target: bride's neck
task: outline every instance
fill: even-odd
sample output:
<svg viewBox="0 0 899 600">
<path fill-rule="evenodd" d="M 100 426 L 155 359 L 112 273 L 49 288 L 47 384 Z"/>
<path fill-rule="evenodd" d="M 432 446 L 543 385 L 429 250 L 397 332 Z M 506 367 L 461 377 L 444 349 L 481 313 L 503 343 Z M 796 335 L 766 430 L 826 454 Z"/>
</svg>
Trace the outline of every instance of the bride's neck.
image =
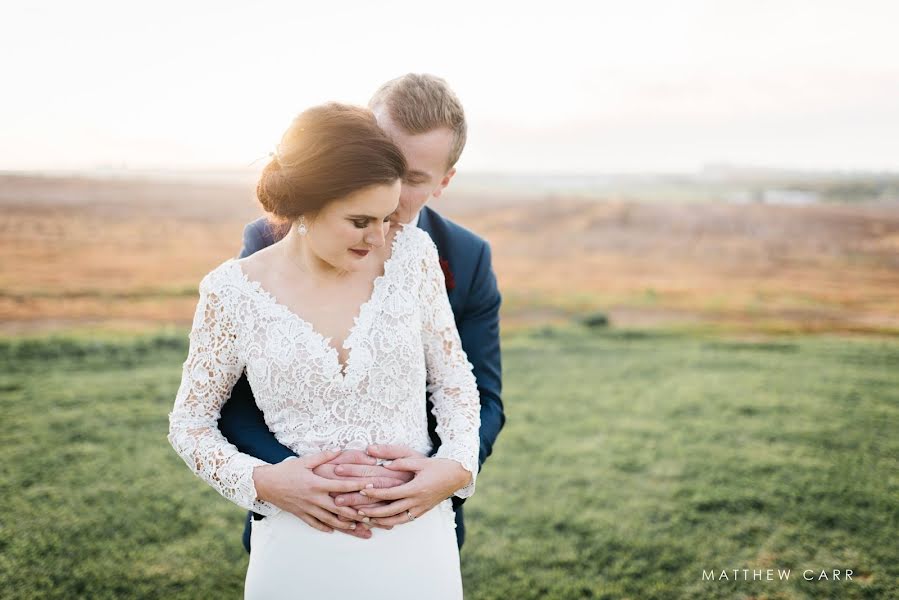
<svg viewBox="0 0 899 600">
<path fill-rule="evenodd" d="M 315 254 L 308 240 L 297 231 L 296 226 L 292 226 L 287 235 L 282 241 L 284 255 L 290 266 L 323 281 L 331 281 L 342 278 L 349 272 L 334 266 Z"/>
</svg>

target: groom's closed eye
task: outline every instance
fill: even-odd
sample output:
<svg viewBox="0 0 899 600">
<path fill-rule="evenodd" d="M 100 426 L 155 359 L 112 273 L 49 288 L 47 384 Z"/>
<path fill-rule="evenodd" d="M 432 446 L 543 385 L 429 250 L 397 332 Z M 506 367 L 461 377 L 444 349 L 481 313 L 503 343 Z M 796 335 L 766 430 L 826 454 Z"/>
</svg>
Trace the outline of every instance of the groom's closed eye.
<svg viewBox="0 0 899 600">
<path fill-rule="evenodd" d="M 430 177 L 427 173 L 420 171 L 411 171 L 407 173 L 403 179 L 403 182 L 410 185 L 419 185 L 427 183 L 430 181 Z"/>
</svg>

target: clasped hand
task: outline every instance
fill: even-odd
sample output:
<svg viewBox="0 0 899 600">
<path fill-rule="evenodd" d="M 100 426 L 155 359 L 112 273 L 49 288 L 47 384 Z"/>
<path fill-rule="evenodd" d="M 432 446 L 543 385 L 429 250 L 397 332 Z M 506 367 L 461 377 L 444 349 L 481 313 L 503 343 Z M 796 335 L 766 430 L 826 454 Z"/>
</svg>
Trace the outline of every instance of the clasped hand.
<svg viewBox="0 0 899 600">
<path fill-rule="evenodd" d="M 325 452 L 254 469 L 258 497 L 291 512 L 311 526 L 325 532 L 336 530 L 366 539 L 372 536 L 370 527 L 391 528 L 405 523 L 424 514 L 470 482 L 471 474 L 456 461 L 429 457 L 407 447 L 396 445 L 373 445 L 362 451 Z M 378 460 L 392 461 L 379 466 Z"/>
</svg>

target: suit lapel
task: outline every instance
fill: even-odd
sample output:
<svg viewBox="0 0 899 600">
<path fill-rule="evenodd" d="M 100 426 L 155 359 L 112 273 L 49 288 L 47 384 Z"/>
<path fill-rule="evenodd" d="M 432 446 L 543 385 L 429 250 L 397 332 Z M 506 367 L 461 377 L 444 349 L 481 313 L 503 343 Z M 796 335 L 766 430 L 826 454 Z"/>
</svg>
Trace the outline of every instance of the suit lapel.
<svg viewBox="0 0 899 600">
<path fill-rule="evenodd" d="M 430 209 L 424 206 L 420 209 L 419 216 L 417 226 L 421 229 L 425 231 L 430 237 L 434 238 L 432 230 L 432 226 L 430 214 Z"/>
</svg>

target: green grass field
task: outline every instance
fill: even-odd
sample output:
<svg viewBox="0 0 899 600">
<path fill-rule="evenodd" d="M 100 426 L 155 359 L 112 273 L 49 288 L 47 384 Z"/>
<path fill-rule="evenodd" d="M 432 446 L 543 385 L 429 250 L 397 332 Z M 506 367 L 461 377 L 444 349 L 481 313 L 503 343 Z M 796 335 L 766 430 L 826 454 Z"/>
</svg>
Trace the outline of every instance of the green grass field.
<svg viewBox="0 0 899 600">
<path fill-rule="evenodd" d="M 461 558 L 468 599 L 582 598 L 897 598 L 899 588 L 899 339 L 784 338 L 752 342 L 703 334 L 573 329 L 525 331 L 504 338 L 506 427 L 478 482 L 478 493 L 467 504 L 468 539 Z M 190 473 L 166 442 L 167 424 L 186 350 L 186 333 L 172 331 L 150 337 L 89 340 L 83 337 L 8 340 L 0 342 L 1 490 L 6 505 L 0 528 L 0 596 L 7 598 L 240 598 L 247 559 L 240 542 L 244 513 Z M 791 569 L 790 581 L 734 580 L 733 569 Z M 805 571 L 853 570 L 852 581 L 805 581 Z M 716 581 L 703 581 L 703 570 L 715 572 Z M 730 571 L 729 580 L 717 580 L 722 570 Z"/>
</svg>

